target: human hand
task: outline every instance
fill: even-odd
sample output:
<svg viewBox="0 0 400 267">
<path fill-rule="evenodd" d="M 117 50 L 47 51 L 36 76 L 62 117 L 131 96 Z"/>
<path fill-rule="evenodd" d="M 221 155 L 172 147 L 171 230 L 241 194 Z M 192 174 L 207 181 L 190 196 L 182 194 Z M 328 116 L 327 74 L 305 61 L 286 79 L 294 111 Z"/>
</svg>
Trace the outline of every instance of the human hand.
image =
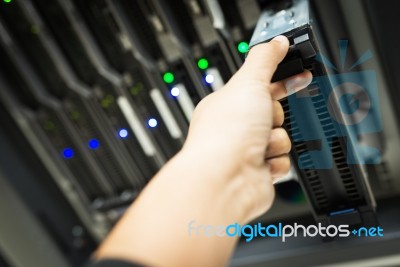
<svg viewBox="0 0 400 267">
<path fill-rule="evenodd" d="M 288 173 L 290 166 L 289 153 L 291 146 L 290 140 L 285 130 L 281 128 L 284 118 L 282 107 L 278 100 L 286 96 L 287 92 L 292 93 L 305 87 L 311 82 L 312 76 L 309 70 L 283 81 L 270 83 L 271 78 L 277 67 L 288 51 L 289 43 L 286 37 L 281 36 L 268 43 L 255 46 L 249 53 L 243 66 L 222 89 L 203 99 L 196 108 L 191 123 L 188 137 L 183 150 L 198 153 L 197 159 L 208 160 L 213 168 L 233 173 L 236 175 L 223 175 L 219 177 L 228 177 L 222 183 L 225 191 L 232 184 L 236 185 L 235 195 L 231 202 L 234 207 L 242 207 L 240 213 L 239 220 L 248 221 L 262 214 L 271 206 L 274 196 L 273 180 Z"/>
<path fill-rule="evenodd" d="M 290 141 L 285 131 L 280 127 L 283 121 L 282 108 L 277 100 L 287 95 L 287 91 L 293 92 L 305 87 L 311 80 L 311 73 L 307 71 L 281 82 L 269 83 L 278 64 L 287 53 L 289 44 L 285 37 L 279 37 L 266 44 L 261 44 L 252 48 L 243 66 L 221 90 L 207 97 L 196 107 L 186 142 L 182 150 L 162 168 L 160 172 L 152 179 L 102 245 L 96 255 L 96 259 L 118 258 L 153 266 L 225 266 L 239 238 L 197 235 L 189 236 L 187 230 L 189 221 L 196 220 L 199 224 L 216 225 L 227 225 L 235 222 L 244 224 L 265 212 L 271 206 L 274 196 L 273 179 L 283 175 L 289 170 L 290 162 L 287 155 L 290 149 Z"/>
</svg>

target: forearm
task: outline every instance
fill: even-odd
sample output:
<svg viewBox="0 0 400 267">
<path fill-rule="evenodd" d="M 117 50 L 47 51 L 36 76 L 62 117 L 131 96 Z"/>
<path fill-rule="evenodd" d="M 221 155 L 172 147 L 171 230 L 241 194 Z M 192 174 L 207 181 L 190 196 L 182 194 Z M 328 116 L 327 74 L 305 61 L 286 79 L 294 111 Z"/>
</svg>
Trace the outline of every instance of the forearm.
<svg viewBox="0 0 400 267">
<path fill-rule="evenodd" d="M 204 224 L 213 225 L 225 225 L 242 220 L 242 211 L 225 208 L 232 205 L 223 202 L 233 198 L 220 195 L 223 194 L 237 194 L 241 187 L 239 183 L 226 183 L 227 180 L 233 180 L 231 176 L 236 175 L 229 166 L 220 165 L 199 155 L 189 155 L 189 152 L 180 152 L 156 175 L 137 200 L 129 209 L 96 254 L 96 258 L 121 258 L 153 266 L 188 266 L 189 262 L 191 266 L 222 266 L 226 264 L 236 242 L 236 238 L 230 237 L 206 237 L 202 235 L 198 235 L 194 232 L 189 236 L 188 225 L 190 221 L 195 220 L 196 225 Z M 226 191 L 226 186 L 233 187 Z M 224 162 L 220 164 L 228 164 Z"/>
<path fill-rule="evenodd" d="M 277 37 L 273 41 L 253 48 L 239 72 L 221 89 L 205 98 L 197 105 L 190 124 L 189 133 L 184 147 L 152 180 L 129 209 L 98 251 L 97 258 L 119 258 L 153 266 L 225 266 L 237 241 L 237 237 L 206 236 L 196 232 L 189 235 L 189 223 L 194 220 L 196 225 L 226 226 L 233 223 L 244 224 L 266 212 L 272 204 L 274 196 L 273 178 L 286 174 L 290 166 L 290 161 L 287 154 L 290 149 L 290 141 L 285 131 L 279 128 L 283 121 L 283 109 L 277 101 L 273 106 L 272 100 L 285 95 L 287 91 L 283 82 L 269 83 L 278 63 L 285 57 L 289 47 L 289 42 L 286 37 Z M 306 72 L 293 78 L 311 80 L 311 72 Z"/>
</svg>

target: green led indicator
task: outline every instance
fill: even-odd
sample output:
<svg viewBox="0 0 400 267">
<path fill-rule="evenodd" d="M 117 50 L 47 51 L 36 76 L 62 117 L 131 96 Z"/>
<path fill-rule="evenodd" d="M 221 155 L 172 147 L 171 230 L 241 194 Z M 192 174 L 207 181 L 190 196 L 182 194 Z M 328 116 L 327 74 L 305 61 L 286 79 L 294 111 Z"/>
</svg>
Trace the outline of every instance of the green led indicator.
<svg viewBox="0 0 400 267">
<path fill-rule="evenodd" d="M 77 111 L 72 111 L 70 114 L 70 118 L 75 121 L 79 119 L 80 117 L 80 113 Z"/>
<path fill-rule="evenodd" d="M 110 104 L 114 102 L 114 96 L 112 95 L 108 95 L 104 98 L 109 102 L 107 103 L 111 103 Z"/>
<path fill-rule="evenodd" d="M 30 31 L 31 29 L 31 33 L 34 34 L 39 34 L 40 32 L 40 30 L 38 26 L 34 25 L 32 25 Z"/>
<path fill-rule="evenodd" d="M 241 53 L 246 53 L 248 51 L 249 47 L 248 43 L 246 42 L 240 42 L 238 45 L 238 51 Z"/>
<path fill-rule="evenodd" d="M 109 106 L 109 104 L 107 100 L 106 99 L 102 99 L 100 102 L 101 106 L 104 108 L 108 108 Z"/>
<path fill-rule="evenodd" d="M 133 86 L 130 88 L 130 92 L 132 96 L 136 96 L 137 95 L 142 91 L 144 87 L 143 83 L 139 82 L 137 83 Z"/>
<path fill-rule="evenodd" d="M 46 120 L 44 124 L 44 128 L 46 131 L 50 131 L 54 130 L 55 126 L 53 122 L 49 120 Z"/>
<path fill-rule="evenodd" d="M 165 74 L 164 72 L 163 78 L 164 82 L 170 84 L 171 82 L 172 84 L 175 78 L 174 75 L 170 72 L 166 72 Z"/>
<path fill-rule="evenodd" d="M 197 64 L 199 68 L 200 69 L 204 70 L 208 68 L 209 64 L 208 60 L 204 58 L 202 58 L 198 60 Z"/>
<path fill-rule="evenodd" d="M 6 3 L 9 3 L 13 0 L 2 0 Z"/>
<path fill-rule="evenodd" d="M 101 106 L 104 108 L 108 108 L 114 101 L 114 96 L 112 95 L 107 95 L 107 96 L 103 98 L 100 102 Z"/>
</svg>

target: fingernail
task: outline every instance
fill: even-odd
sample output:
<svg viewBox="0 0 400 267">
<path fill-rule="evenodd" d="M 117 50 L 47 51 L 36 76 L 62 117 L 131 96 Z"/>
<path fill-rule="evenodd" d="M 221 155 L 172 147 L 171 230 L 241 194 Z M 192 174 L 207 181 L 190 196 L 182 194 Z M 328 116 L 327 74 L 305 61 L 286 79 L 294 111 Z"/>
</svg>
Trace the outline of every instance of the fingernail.
<svg viewBox="0 0 400 267">
<path fill-rule="evenodd" d="M 301 78 L 297 77 L 297 78 L 287 80 L 285 83 L 285 87 L 287 92 L 287 95 L 290 95 L 306 87 L 311 83 L 312 79 L 313 78 Z"/>
<path fill-rule="evenodd" d="M 287 37 L 286 37 L 282 35 L 278 35 L 280 36 L 277 36 L 271 40 L 273 41 L 282 42 L 286 42 L 288 41 Z"/>
</svg>

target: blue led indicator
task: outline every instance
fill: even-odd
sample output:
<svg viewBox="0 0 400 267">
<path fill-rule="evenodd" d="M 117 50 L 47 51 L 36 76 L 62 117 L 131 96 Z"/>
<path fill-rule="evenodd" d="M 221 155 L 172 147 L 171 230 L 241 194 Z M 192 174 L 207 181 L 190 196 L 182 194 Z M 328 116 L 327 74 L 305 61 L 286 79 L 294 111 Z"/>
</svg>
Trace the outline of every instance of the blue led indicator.
<svg viewBox="0 0 400 267">
<path fill-rule="evenodd" d="M 214 81 L 214 76 L 210 74 L 209 74 L 205 76 L 205 80 L 208 84 L 212 84 Z"/>
<path fill-rule="evenodd" d="M 173 87 L 170 91 L 172 96 L 176 97 L 179 96 L 180 92 L 179 88 L 175 87 Z"/>
<path fill-rule="evenodd" d="M 65 148 L 63 151 L 63 157 L 66 159 L 72 158 L 74 156 L 74 152 L 72 148 Z"/>
<path fill-rule="evenodd" d="M 158 123 L 156 119 L 152 118 L 148 120 L 148 125 L 152 128 L 156 127 Z"/>
<path fill-rule="evenodd" d="M 88 143 L 89 148 L 94 150 L 98 148 L 99 148 L 100 144 L 100 142 L 96 139 L 91 139 Z"/>
<path fill-rule="evenodd" d="M 119 137 L 123 139 L 128 137 L 128 132 L 127 130 L 123 128 L 124 129 L 120 129 L 118 132 Z"/>
</svg>

